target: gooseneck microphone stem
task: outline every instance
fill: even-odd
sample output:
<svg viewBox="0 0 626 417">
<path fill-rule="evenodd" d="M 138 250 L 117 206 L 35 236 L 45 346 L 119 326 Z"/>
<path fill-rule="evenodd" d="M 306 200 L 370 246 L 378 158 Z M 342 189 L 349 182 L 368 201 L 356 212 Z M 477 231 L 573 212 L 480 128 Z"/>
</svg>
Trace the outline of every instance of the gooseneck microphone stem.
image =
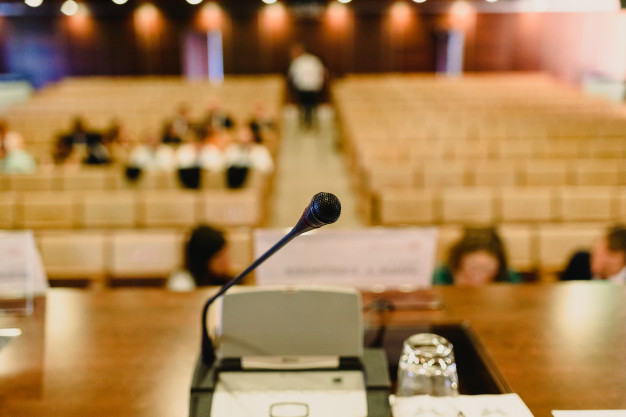
<svg viewBox="0 0 626 417">
<path fill-rule="evenodd" d="M 299 235 L 298 231 L 294 228 L 285 236 L 271 248 L 249 266 L 241 273 L 224 284 L 222 286 L 217 293 L 207 300 L 202 311 L 202 321 L 203 335 L 201 348 L 202 352 L 202 359 L 205 364 L 210 364 L 214 362 L 215 358 L 215 354 L 213 344 L 207 333 L 207 317 L 208 309 L 213 302 L 214 302 L 230 288 L 238 283 L 246 276 L 255 269 L 262 263 L 290 241 Z"/>
<path fill-rule="evenodd" d="M 212 365 L 216 358 L 214 347 L 212 341 L 208 335 L 207 322 L 207 315 L 209 307 L 230 288 L 238 283 L 251 272 L 276 252 L 296 237 L 305 232 L 334 222 L 338 219 L 341 210 L 341 206 L 338 199 L 334 195 L 327 193 L 318 193 L 313 198 L 311 202 L 304 212 L 300 220 L 292 230 L 238 275 L 222 285 L 218 291 L 206 301 L 202 311 L 202 327 L 201 354 L 202 362 L 208 366 Z"/>
</svg>

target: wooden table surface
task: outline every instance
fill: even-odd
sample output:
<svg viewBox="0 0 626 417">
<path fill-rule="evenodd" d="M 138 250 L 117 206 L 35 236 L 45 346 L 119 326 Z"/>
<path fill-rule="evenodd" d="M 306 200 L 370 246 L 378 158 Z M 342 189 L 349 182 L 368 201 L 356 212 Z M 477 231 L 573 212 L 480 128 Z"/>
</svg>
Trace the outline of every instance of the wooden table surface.
<svg viewBox="0 0 626 417">
<path fill-rule="evenodd" d="M 187 416 L 190 382 L 200 343 L 200 311 L 210 289 L 187 293 L 173 293 L 157 289 L 128 289 L 97 291 L 51 289 L 45 299 L 38 299 L 34 314 L 28 317 L 0 317 L 0 328 L 19 327 L 23 333 L 0 351 L 0 415 L 21 417 L 38 416 L 99 416 L 160 417 Z M 474 289 L 449 287 L 432 288 L 431 292 L 443 299 L 444 309 L 432 311 L 398 311 L 391 314 L 391 322 L 400 325 L 468 321 L 492 360 L 514 392 L 518 393 L 536 417 L 548 417 L 552 409 L 626 409 L 626 287 L 597 282 L 551 284 L 497 285 Z M 371 300 L 372 294 L 364 294 L 364 304 Z"/>
</svg>

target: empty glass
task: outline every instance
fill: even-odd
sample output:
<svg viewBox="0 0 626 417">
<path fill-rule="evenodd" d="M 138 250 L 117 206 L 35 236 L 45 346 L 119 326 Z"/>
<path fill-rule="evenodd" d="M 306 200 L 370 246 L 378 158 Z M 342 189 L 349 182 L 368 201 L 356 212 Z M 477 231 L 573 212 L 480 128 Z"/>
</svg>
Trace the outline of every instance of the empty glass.
<svg viewBox="0 0 626 417">
<path fill-rule="evenodd" d="M 403 342 L 403 350 L 399 362 L 397 380 L 396 397 L 405 397 L 423 395 L 437 397 L 454 396 L 458 395 L 458 378 L 452 344 L 442 336 L 430 333 L 413 334 Z"/>
</svg>

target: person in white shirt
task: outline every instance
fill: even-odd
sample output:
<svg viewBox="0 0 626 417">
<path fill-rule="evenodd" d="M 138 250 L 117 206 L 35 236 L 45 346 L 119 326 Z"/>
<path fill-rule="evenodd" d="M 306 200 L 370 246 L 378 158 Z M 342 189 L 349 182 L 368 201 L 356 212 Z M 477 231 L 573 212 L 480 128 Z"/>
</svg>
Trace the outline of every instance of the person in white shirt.
<svg viewBox="0 0 626 417">
<path fill-rule="evenodd" d="M 230 144 L 225 150 L 225 160 L 226 166 L 246 166 L 251 169 L 256 170 L 265 174 L 271 173 L 274 169 L 274 161 L 269 151 L 265 145 L 259 131 L 254 129 L 251 124 L 243 124 L 237 130 L 237 140 Z"/>
<path fill-rule="evenodd" d="M 174 152 L 171 147 L 161 143 L 160 137 L 154 132 L 150 132 L 145 135 L 143 143 L 135 147 L 131 152 L 128 161 L 128 165 L 134 167 L 145 170 L 164 171 L 172 171 L 174 168 Z"/>
<path fill-rule="evenodd" d="M 302 127 L 308 129 L 313 128 L 315 121 L 316 111 L 326 79 L 326 70 L 321 60 L 316 56 L 308 52 L 301 44 L 293 45 L 291 53 L 292 59 L 288 71 L 288 80 L 290 85 L 294 91 L 300 110 L 300 119 Z"/>
<path fill-rule="evenodd" d="M 228 141 L 224 133 L 207 126 L 205 129 L 201 129 L 197 134 L 195 141 L 181 145 L 177 150 L 176 155 L 176 160 L 178 168 L 188 168 L 197 167 L 208 170 L 218 172 L 223 170 L 225 165 L 223 149 Z"/>
</svg>

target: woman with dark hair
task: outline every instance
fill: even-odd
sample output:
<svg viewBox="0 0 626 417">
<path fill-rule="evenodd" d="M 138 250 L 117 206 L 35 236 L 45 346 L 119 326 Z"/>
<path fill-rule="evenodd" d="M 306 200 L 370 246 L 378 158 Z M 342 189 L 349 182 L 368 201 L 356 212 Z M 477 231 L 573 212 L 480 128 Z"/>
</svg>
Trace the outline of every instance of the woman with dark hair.
<svg viewBox="0 0 626 417">
<path fill-rule="evenodd" d="M 508 269 L 506 252 L 501 239 L 494 228 L 467 228 L 461 238 L 450 248 L 447 259 L 446 264 L 439 267 L 435 272 L 433 278 L 433 284 L 453 284 L 469 286 L 476 286 L 493 282 L 510 282 L 517 283 L 522 281 L 518 275 Z"/>
<path fill-rule="evenodd" d="M 168 281 L 167 285 L 168 289 L 176 291 L 187 291 L 195 289 L 196 287 L 222 285 L 231 278 L 231 262 L 229 248 L 223 232 L 208 225 L 199 225 L 193 229 L 184 247 L 184 270 L 175 272 Z"/>
</svg>

